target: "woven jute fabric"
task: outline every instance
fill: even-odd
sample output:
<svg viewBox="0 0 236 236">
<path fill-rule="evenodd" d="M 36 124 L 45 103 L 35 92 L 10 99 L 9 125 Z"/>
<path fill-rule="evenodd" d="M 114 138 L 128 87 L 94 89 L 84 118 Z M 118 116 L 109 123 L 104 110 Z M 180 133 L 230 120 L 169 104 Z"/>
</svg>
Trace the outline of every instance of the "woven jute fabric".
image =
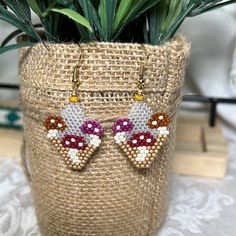
<svg viewBox="0 0 236 236">
<path fill-rule="evenodd" d="M 174 149 L 175 125 L 176 112 L 179 105 L 185 65 L 189 50 L 189 46 L 183 37 L 179 36 L 162 46 L 155 46 L 145 45 L 150 56 L 148 65 L 144 77 L 146 102 L 156 111 L 164 111 L 168 113 L 171 119 L 169 140 L 150 169 L 146 170 L 136 170 L 120 150 L 113 140 L 111 129 L 112 124 L 117 117 L 125 117 L 133 104 L 132 95 L 136 90 L 136 83 L 139 76 L 140 67 L 146 58 L 144 51 L 139 44 L 119 43 L 103 43 L 67 44 L 38 44 L 21 52 L 20 65 L 21 101 L 24 118 L 24 134 L 26 149 L 26 161 L 30 175 L 33 197 L 39 224 L 42 235 L 64 236 L 68 235 L 91 236 L 141 236 L 154 235 L 164 220 L 167 206 L 169 165 Z M 58 114 L 63 107 L 71 92 L 73 70 L 79 59 L 81 49 L 82 53 L 80 75 L 81 85 L 79 89 L 81 104 L 90 118 L 99 120 L 105 128 L 105 135 L 101 145 L 84 169 L 80 172 L 69 169 L 62 158 L 46 137 L 46 132 L 43 125 L 45 118 L 51 114 Z"/>
</svg>

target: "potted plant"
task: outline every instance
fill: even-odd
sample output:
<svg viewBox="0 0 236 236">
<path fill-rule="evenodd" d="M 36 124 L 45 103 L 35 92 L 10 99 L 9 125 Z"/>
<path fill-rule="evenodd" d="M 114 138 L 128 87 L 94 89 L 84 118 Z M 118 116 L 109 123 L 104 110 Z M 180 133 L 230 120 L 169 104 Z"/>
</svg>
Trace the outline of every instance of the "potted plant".
<svg viewBox="0 0 236 236">
<path fill-rule="evenodd" d="M 236 2 L 236 1 L 185 0 L 99 0 L 95 1 L 87 0 L 47 0 L 43 1 L 31 0 L 0 0 L 0 18 L 18 28 L 1 43 L 0 54 L 9 50 L 25 47 L 20 52 L 20 64 L 21 102 L 24 115 L 24 139 L 25 143 L 22 156 L 30 176 L 34 201 L 41 235 L 153 235 L 163 222 L 166 211 L 169 163 L 174 152 L 175 120 L 180 98 L 185 64 L 189 51 L 189 45 L 182 36 L 174 36 L 177 30 L 186 17 L 191 17 Z M 86 120 L 79 128 L 81 133 L 93 135 L 93 145 L 87 145 L 85 140 L 73 133 L 63 133 L 66 128 L 77 127 L 82 118 L 84 109 L 93 122 Z M 73 105 L 65 105 L 65 100 L 70 96 L 70 103 L 78 103 L 78 90 L 82 102 L 73 113 Z M 31 10 L 37 14 L 41 23 L 34 26 L 31 20 Z M 126 133 L 138 127 L 143 131 L 127 139 Z M 17 44 L 8 45 L 8 41 L 19 35 L 23 35 L 19 39 Z M 81 162 L 85 167 L 78 163 L 78 152 L 83 154 Z M 150 110 L 157 112 L 150 117 Z M 73 155 L 77 162 L 70 161 Z M 101 144 L 100 136 L 105 133 Z M 135 103 L 131 100 L 134 93 Z M 94 146 L 100 146 L 96 152 Z M 70 146 L 77 144 L 80 148 Z M 99 135 L 93 134 L 96 129 Z M 87 148 L 81 149 L 85 144 Z"/>
</svg>

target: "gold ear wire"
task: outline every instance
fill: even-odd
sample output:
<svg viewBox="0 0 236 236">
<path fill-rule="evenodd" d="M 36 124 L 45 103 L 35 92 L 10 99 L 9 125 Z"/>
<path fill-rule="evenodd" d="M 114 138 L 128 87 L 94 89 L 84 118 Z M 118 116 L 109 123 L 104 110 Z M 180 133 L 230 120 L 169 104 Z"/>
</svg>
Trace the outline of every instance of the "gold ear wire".
<svg viewBox="0 0 236 236">
<path fill-rule="evenodd" d="M 137 85 L 138 91 L 134 94 L 133 99 L 136 101 L 142 101 L 144 100 L 144 96 L 143 92 L 145 80 L 144 79 L 144 74 L 147 68 L 148 62 L 150 56 L 146 48 L 142 43 L 141 46 L 146 56 L 146 60 L 145 61 L 140 67 L 140 73 L 139 78 L 137 82 Z"/>
<path fill-rule="evenodd" d="M 79 97 L 78 96 L 78 89 L 81 83 L 79 79 L 79 70 L 78 70 L 79 68 L 82 56 L 82 49 L 80 45 L 81 44 L 78 44 L 80 49 L 80 52 L 78 61 L 73 70 L 72 87 L 72 92 L 70 97 L 69 100 L 72 103 L 76 103 L 80 101 Z"/>
</svg>

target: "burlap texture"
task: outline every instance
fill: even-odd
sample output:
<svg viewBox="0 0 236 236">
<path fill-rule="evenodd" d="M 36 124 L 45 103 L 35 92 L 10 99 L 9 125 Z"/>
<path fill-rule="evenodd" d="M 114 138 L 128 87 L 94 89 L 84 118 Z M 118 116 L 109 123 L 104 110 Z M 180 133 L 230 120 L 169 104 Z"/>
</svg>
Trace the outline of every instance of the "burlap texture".
<svg viewBox="0 0 236 236">
<path fill-rule="evenodd" d="M 32 192 L 39 224 L 42 235 L 64 236 L 68 235 L 91 236 L 142 236 L 153 235 L 165 218 L 167 204 L 168 174 L 169 165 L 174 149 L 175 125 L 176 112 L 180 101 L 180 90 L 182 85 L 185 65 L 189 47 L 184 38 L 180 37 L 161 46 L 146 46 L 150 56 L 148 67 L 144 77 L 146 79 L 145 90 L 147 101 L 154 111 L 165 111 L 171 116 L 170 136 L 163 150 L 150 169 L 141 171 L 134 168 L 117 146 L 113 140 L 111 129 L 112 124 L 117 117 L 124 117 L 128 112 L 133 102 L 131 98 L 135 90 L 141 62 L 145 61 L 145 54 L 139 44 L 113 43 L 91 43 L 78 45 L 74 44 L 47 44 L 47 50 L 42 44 L 38 44 L 32 48 L 21 52 L 20 67 L 21 93 L 22 108 L 24 116 L 24 134 L 27 151 L 27 161 L 31 175 Z M 56 114 L 63 108 L 65 101 L 70 95 L 73 69 L 77 62 L 80 48 L 83 52 L 80 78 L 81 82 L 80 91 L 81 103 L 90 118 L 99 120 L 105 128 L 105 135 L 99 149 L 89 162 L 83 171 L 79 172 L 70 170 L 65 164 L 63 159 L 47 138 L 43 123 L 48 114 Z"/>
</svg>

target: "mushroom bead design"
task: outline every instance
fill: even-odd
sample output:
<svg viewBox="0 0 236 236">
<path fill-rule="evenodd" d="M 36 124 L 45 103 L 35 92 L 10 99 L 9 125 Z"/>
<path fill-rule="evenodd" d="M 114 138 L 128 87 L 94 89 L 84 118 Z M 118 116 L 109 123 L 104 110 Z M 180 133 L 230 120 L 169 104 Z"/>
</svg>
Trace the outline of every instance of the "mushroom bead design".
<svg viewBox="0 0 236 236">
<path fill-rule="evenodd" d="M 86 115 L 84 111 L 78 102 L 71 102 L 69 105 L 65 106 L 59 115 L 52 115 L 48 116 L 45 120 L 44 125 L 47 131 L 47 137 L 51 142 L 54 147 L 64 159 L 65 163 L 73 170 L 82 170 L 101 143 L 101 139 L 104 134 L 104 130 L 101 125 L 98 121 L 94 120 L 87 119 Z"/>
<path fill-rule="evenodd" d="M 152 109 L 144 102 L 137 101 L 139 102 L 135 102 L 130 112 L 126 118 L 120 118 L 115 121 L 112 127 L 112 131 L 114 134 L 114 139 L 121 149 L 126 156 L 136 168 L 141 169 L 146 169 L 150 168 L 152 164 L 161 154 L 161 150 L 165 144 L 166 141 L 169 134 L 168 126 L 170 122 L 168 115 L 164 112 L 153 113 Z"/>
</svg>

